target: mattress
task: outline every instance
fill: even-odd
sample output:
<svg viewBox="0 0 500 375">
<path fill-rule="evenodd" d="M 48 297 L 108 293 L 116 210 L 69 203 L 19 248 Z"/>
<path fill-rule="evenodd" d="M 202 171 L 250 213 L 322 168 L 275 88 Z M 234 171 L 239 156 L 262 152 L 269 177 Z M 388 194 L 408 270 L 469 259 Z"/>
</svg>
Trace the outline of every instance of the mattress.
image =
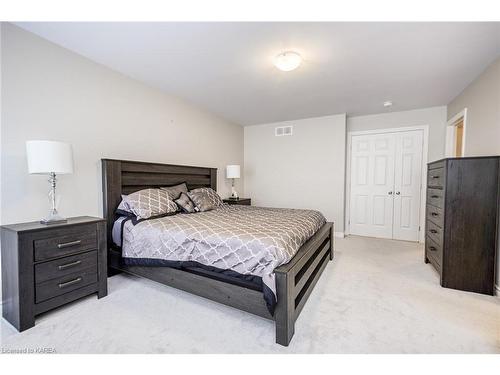
<svg viewBox="0 0 500 375">
<path fill-rule="evenodd" d="M 312 210 L 273 208 L 234 205 L 224 205 L 211 211 L 188 214 L 180 214 L 135 222 L 131 220 L 118 219 L 113 230 L 113 240 L 122 247 L 122 257 L 131 264 L 155 265 L 168 264 L 171 262 L 188 262 L 231 272 L 244 276 L 261 278 L 263 285 L 271 291 L 275 299 L 276 291 L 274 269 L 289 262 L 303 244 L 325 224 L 326 220 L 320 212 Z"/>
</svg>

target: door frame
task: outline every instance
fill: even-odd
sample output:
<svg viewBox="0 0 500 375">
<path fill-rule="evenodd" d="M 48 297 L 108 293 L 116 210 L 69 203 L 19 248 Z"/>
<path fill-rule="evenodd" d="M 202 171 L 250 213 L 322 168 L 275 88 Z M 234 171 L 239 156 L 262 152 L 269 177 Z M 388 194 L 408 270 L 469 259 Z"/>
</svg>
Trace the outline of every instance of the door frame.
<svg viewBox="0 0 500 375">
<path fill-rule="evenodd" d="M 344 222 L 346 223 L 345 228 L 345 235 L 350 235 L 350 217 L 351 175 L 352 137 L 360 135 L 368 135 L 390 133 L 402 132 L 418 130 L 423 130 L 423 136 L 422 162 L 421 181 L 421 197 L 419 217 L 420 229 L 418 238 L 419 238 L 418 242 L 423 243 L 425 239 L 425 216 L 423 213 L 425 212 L 426 200 L 427 170 L 428 156 L 428 141 L 429 125 L 422 125 L 418 126 L 414 126 L 393 128 L 377 129 L 361 131 L 349 131 L 347 134 L 347 141 L 346 172 L 345 197 L 346 195 Z"/>
<path fill-rule="evenodd" d="M 462 120 L 463 125 L 462 146 L 462 157 L 465 157 L 466 134 L 467 116 L 467 108 L 464 108 L 463 110 L 454 115 L 451 119 L 447 121 L 446 132 L 446 136 L 445 157 L 456 157 L 455 149 L 456 139 L 456 125 Z"/>
</svg>

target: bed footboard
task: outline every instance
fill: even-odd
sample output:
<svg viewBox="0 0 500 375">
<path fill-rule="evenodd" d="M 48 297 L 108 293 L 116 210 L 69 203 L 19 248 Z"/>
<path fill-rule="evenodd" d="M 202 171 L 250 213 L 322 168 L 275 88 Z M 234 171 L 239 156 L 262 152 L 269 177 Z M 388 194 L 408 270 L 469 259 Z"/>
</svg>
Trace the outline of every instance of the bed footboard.
<svg viewBox="0 0 500 375">
<path fill-rule="evenodd" d="M 333 223 L 326 223 L 321 227 L 319 231 L 302 246 L 292 260 L 288 263 L 275 269 L 277 294 L 277 304 L 275 312 L 276 336 L 276 342 L 281 345 L 288 346 L 294 334 L 294 330 L 295 322 L 319 278 L 329 261 L 333 259 L 334 252 L 333 243 L 333 235 L 334 231 Z"/>
</svg>

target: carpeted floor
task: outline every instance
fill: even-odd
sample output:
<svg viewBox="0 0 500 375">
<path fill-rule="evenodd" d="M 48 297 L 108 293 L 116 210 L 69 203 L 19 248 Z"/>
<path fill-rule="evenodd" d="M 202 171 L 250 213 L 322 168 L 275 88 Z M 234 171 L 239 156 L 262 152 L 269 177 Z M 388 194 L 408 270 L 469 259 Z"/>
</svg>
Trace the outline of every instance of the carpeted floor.
<svg viewBox="0 0 500 375">
<path fill-rule="evenodd" d="M 174 289 L 130 276 L 118 275 L 109 279 L 109 295 L 100 301 L 93 296 L 38 317 L 35 328 L 19 333 L 2 318 L 0 349 L 5 353 L 8 349 L 43 348 L 55 349 L 56 353 L 500 353 L 500 298 L 444 289 L 439 286 L 438 276 L 430 265 L 423 264 L 423 246 L 412 243 L 357 237 L 350 237 L 345 239 L 336 239 L 336 259 L 329 264 L 296 323 L 295 335 L 288 349 L 274 344 L 274 326 L 272 322 Z"/>
</svg>

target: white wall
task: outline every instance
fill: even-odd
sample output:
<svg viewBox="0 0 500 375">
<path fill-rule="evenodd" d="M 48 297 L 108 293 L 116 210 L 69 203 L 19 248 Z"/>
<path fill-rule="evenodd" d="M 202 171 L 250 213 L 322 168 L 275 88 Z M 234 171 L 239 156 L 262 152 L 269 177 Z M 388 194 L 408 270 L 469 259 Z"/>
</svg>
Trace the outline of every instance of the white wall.
<svg viewBox="0 0 500 375">
<path fill-rule="evenodd" d="M 429 125 L 429 134 L 428 157 L 429 162 L 444 158 L 445 148 L 446 126 L 446 115 L 447 111 L 446 106 L 440 106 L 414 110 L 352 117 L 347 117 L 347 131 L 360 131 L 380 129 Z"/>
<path fill-rule="evenodd" d="M 339 115 L 259 125 L 245 127 L 245 151 L 244 155 L 245 165 L 245 194 L 252 198 L 252 202 L 260 206 L 266 206 L 316 209 L 322 212 L 328 220 L 335 222 L 335 231 L 344 232 L 344 190 L 345 168 L 346 118 L 344 114 Z M 293 125 L 293 135 L 280 137 L 274 135 L 275 126 Z"/>
<path fill-rule="evenodd" d="M 61 195 L 60 213 L 65 216 L 86 215 L 101 215 L 101 189 L 100 158 L 111 158 L 214 167 L 219 168 L 218 189 L 222 196 L 230 195 L 230 182 L 225 179 L 224 173 L 226 164 L 243 164 L 243 128 L 111 70 L 10 24 L 2 23 L 2 82 L 1 103 L 2 107 L 1 150 L 1 196 L 2 208 L 0 219 L 2 223 L 36 220 L 46 215 L 49 206 L 47 192 L 49 188 L 46 176 L 28 175 L 25 151 L 25 141 L 31 139 L 61 140 L 73 144 L 75 167 L 74 175 L 60 175 L 58 187 Z M 243 181 L 239 180 L 237 188 L 242 192 Z"/>
<path fill-rule="evenodd" d="M 465 154 L 465 156 L 477 156 L 500 155 L 500 57 L 475 79 L 462 93 L 461 93 L 448 104 L 448 120 L 467 107 Z"/>
<path fill-rule="evenodd" d="M 500 155 L 500 57 L 483 72 L 460 94 L 449 103 L 448 108 L 448 119 L 450 119 L 456 114 L 467 107 L 466 131 L 465 152 L 465 156 L 477 156 Z M 497 292 L 500 296 L 500 254 L 497 254 L 496 278 Z M 499 250 L 500 248 L 500 222 L 498 232 Z"/>
</svg>

